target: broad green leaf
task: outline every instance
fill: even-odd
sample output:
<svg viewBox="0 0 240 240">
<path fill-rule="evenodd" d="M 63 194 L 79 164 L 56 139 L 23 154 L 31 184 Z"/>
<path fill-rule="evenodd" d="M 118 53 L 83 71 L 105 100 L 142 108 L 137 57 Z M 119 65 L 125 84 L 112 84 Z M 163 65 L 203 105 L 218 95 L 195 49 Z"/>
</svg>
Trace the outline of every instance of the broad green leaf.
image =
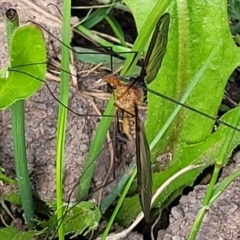
<svg viewBox="0 0 240 240">
<path fill-rule="evenodd" d="M 10 71 L 6 71 L 3 78 L 3 74 L 1 74 L 0 83 L 0 109 L 4 109 L 16 101 L 20 99 L 26 99 L 34 93 L 41 87 L 42 83 L 41 81 L 36 81 L 36 79 L 45 79 L 46 65 L 46 52 L 44 39 L 40 28 L 33 24 L 26 24 L 16 29 L 12 37 L 11 42 L 11 56 Z"/>
<path fill-rule="evenodd" d="M 180 100 L 195 75 L 201 68 L 212 51 L 217 46 L 216 53 L 210 63 L 210 67 L 203 73 L 198 83 L 187 100 L 186 104 L 190 105 L 198 110 L 215 117 L 221 102 L 225 86 L 230 75 L 233 71 L 240 63 L 240 52 L 235 46 L 229 30 L 226 3 L 219 0 L 215 0 L 210 3 L 207 1 L 192 1 L 186 2 L 172 1 L 172 8 L 167 11 L 170 13 L 170 26 L 168 40 L 167 51 L 157 78 L 148 87 L 174 99 Z M 204 168 L 214 163 L 224 141 L 224 137 L 227 133 L 227 127 L 221 125 L 216 132 L 212 134 L 212 130 L 215 122 L 187 109 L 182 108 L 180 112 L 160 141 L 157 143 L 152 152 L 154 158 L 163 153 L 172 152 L 173 158 L 167 169 L 161 172 L 153 174 L 153 190 L 154 192 L 170 177 L 181 169 L 192 164 L 204 164 L 203 169 L 196 169 L 190 172 L 184 174 L 169 185 L 165 191 L 160 196 L 154 205 L 160 207 L 165 200 L 182 186 L 191 185 Z M 148 96 L 148 115 L 146 129 L 148 140 L 150 144 L 158 133 L 176 106 L 176 105 L 149 93 Z M 140 206 L 137 196 L 126 199 L 118 215 L 118 222 L 126 226 L 131 222 L 133 217 L 137 215 L 140 211 Z M 128 2 L 130 8 L 134 6 L 135 20 L 142 21 L 142 16 L 146 16 L 147 12 L 143 13 L 143 9 L 136 8 L 134 2 L 129 0 Z M 230 154 L 233 149 L 238 145 L 240 138 L 239 131 L 235 135 L 228 153 Z M 236 110 L 233 110 L 225 115 L 222 119 L 230 124 Z M 129 209 L 132 209 L 131 216 L 129 216 Z"/>
<path fill-rule="evenodd" d="M 198 2 L 184 3 L 175 2 L 170 13 L 171 17 L 170 22 L 169 40 L 167 50 L 162 67 L 157 78 L 151 83 L 149 87 L 176 100 L 180 99 L 189 85 L 195 75 L 204 63 L 211 52 L 217 46 L 219 46 L 209 68 L 205 71 L 200 80 L 188 99 L 186 103 L 196 109 L 212 116 L 216 116 L 224 93 L 225 86 L 230 75 L 240 62 L 240 53 L 236 47 L 233 40 L 229 29 L 228 22 L 226 3 L 218 0 L 214 0 L 210 5 L 206 0 L 204 5 Z M 175 120 L 165 134 L 152 151 L 153 157 L 170 150 L 174 154 L 178 149 L 182 141 L 188 144 L 194 144 L 203 141 L 211 134 L 214 122 L 187 109 L 182 109 Z M 168 101 L 155 96 L 152 94 L 148 94 L 148 115 L 146 129 L 149 142 L 151 143 L 157 134 L 156 129 L 160 129 L 176 106 Z"/>
</svg>

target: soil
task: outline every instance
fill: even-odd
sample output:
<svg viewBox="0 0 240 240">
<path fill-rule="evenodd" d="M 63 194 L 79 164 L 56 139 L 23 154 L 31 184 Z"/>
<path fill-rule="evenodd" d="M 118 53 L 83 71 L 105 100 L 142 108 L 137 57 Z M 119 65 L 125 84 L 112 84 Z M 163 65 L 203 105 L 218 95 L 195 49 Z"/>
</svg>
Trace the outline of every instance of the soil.
<svg viewBox="0 0 240 240">
<path fill-rule="evenodd" d="M 215 239 L 240 239 L 240 235 L 239 226 L 240 222 L 239 193 L 239 187 L 240 179 L 238 178 L 232 182 L 228 188 L 224 190 L 222 194 L 216 202 L 209 209 L 204 217 L 203 223 L 200 228 L 196 240 Z M 177 239 L 182 240 L 187 239 L 190 230 L 200 209 L 203 198 L 204 198 L 207 187 L 206 185 L 197 185 L 192 192 L 187 195 L 182 197 L 179 204 L 171 209 L 170 224 L 166 230 L 160 230 L 158 234 L 158 239 L 169 240 Z M 223 169 L 222 175 L 219 181 L 221 181 L 234 172 L 240 167 L 240 151 L 233 156 L 233 160 L 231 164 Z"/>
<path fill-rule="evenodd" d="M 79 79 L 75 82 L 73 81 L 70 90 L 69 108 L 84 116 L 80 117 L 69 111 L 68 121 L 64 171 L 64 195 L 65 201 L 76 201 L 76 184 L 86 158 L 92 138 L 96 130 L 100 117 L 86 117 L 86 115 L 99 114 L 97 110 L 103 112 L 106 102 L 110 95 L 105 85 L 99 89 L 99 85 L 91 86 L 102 77 L 103 70 L 95 69 L 90 75 L 83 77 L 83 70 L 90 70 L 93 66 L 73 62 Z M 40 91 L 26 101 L 26 134 L 29 168 L 33 188 L 42 200 L 55 199 L 55 179 L 56 131 L 58 104 L 44 84 Z M 240 239 L 239 225 L 240 221 L 239 204 L 240 197 L 236 195 L 238 192 L 239 180 L 235 180 L 216 203 L 209 211 L 205 219 L 197 239 Z M 158 239 L 185 239 L 194 220 L 205 192 L 206 186 L 199 185 L 187 196 L 182 197 L 178 206 L 172 208 L 171 214 L 165 213 L 164 217 L 170 217 L 170 225 L 163 230 L 160 222 L 161 227 L 157 227 Z M 61 17 L 55 7 L 47 7 L 47 3 L 55 3 L 61 11 L 62 1 L 52 0 L 42 2 L 22 0 L 10 2 L 18 9 L 21 24 L 30 19 L 39 23 L 59 39 L 61 35 Z M 15 177 L 15 170 L 12 147 L 11 132 L 10 112 L 8 109 L 0 112 L 0 164 L 9 176 Z M 97 188 L 111 179 L 112 173 L 109 167 L 113 161 L 111 157 L 112 151 L 111 146 L 107 142 L 97 158 L 98 168 L 94 175 L 92 189 Z M 53 39 L 51 35 L 45 32 L 49 58 L 55 60 L 60 51 L 60 43 Z M 126 29 L 126 38 L 129 42 L 133 42 L 136 36 L 136 31 L 133 19 L 127 14 L 128 21 L 123 22 L 123 27 L 131 25 Z M 238 81 L 228 83 L 227 90 L 230 96 L 235 102 L 239 102 L 239 86 Z M 56 74 L 48 75 L 47 83 L 54 95 L 59 96 L 59 84 Z M 6 35 L 2 34 L 1 45 L 0 49 L 1 57 L 1 68 L 7 61 Z M 239 166 L 239 152 L 234 155 L 234 164 L 224 169 L 223 176 L 227 176 Z M 126 239 L 143 239 L 143 234 L 132 232 Z M 86 44 L 86 41 L 74 36 L 74 43 Z M 116 175 L 121 175 L 126 166 L 120 165 Z M 114 12 L 115 16 L 119 21 L 123 13 Z M 5 33 L 3 21 L 0 21 L 1 32 Z M 98 26 L 99 32 L 103 28 L 108 31 L 104 25 Z M 108 185 L 104 190 L 109 192 L 112 185 Z M 150 239 L 148 229 L 144 239 Z M 128 159 L 132 158 L 127 150 Z M 235 79 L 239 79 L 237 70 Z M 96 89 L 101 91 L 97 96 Z M 110 179 L 105 179 L 109 173 Z M 150 228 L 144 225 L 143 229 Z M 0 0 L 0 5 L 4 1 Z M 86 1 L 81 1 L 86 5 Z"/>
</svg>

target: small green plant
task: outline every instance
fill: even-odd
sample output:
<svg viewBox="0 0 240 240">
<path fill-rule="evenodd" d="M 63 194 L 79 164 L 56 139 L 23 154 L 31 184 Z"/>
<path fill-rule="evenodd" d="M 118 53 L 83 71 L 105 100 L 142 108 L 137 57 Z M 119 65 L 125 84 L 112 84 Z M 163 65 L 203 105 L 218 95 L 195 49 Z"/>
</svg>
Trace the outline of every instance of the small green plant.
<svg viewBox="0 0 240 240">
<path fill-rule="evenodd" d="M 3 73 L 0 80 L 1 104 L 0 108 L 4 109 L 11 104 L 13 145 L 14 155 L 19 193 L 21 198 L 21 202 L 29 228 L 34 228 L 35 224 L 32 219 L 35 217 L 31 187 L 27 165 L 27 161 L 25 137 L 24 108 L 24 103 L 23 99 L 27 98 L 40 88 L 41 83 L 33 80 L 32 76 L 44 78 L 46 69 L 45 64 L 41 66 L 29 66 L 33 63 L 40 62 L 46 62 L 46 55 L 45 44 L 41 30 L 37 26 L 30 24 L 18 28 L 18 15 L 16 11 L 6 11 L 6 23 L 8 42 L 10 61 L 10 68 L 14 68 L 19 66 L 18 71 L 24 71 L 31 76 L 26 77 L 20 76 L 14 72 L 10 72 L 5 68 L 5 73 Z M 29 42 L 28 47 L 23 46 L 22 43 L 25 40 Z M 16 13 L 11 15 L 8 17 L 10 13 Z"/>
</svg>

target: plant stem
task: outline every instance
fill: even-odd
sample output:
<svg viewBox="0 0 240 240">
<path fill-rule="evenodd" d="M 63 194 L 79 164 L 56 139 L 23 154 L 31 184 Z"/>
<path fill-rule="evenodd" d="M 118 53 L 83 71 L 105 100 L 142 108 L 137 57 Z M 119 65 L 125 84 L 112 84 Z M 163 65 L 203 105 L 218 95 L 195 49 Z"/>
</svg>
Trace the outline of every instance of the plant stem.
<svg viewBox="0 0 240 240">
<path fill-rule="evenodd" d="M 69 64 L 70 54 L 68 46 L 70 45 L 70 21 L 71 5 L 71 1 L 65 0 L 63 8 L 63 23 L 62 42 L 65 44 L 62 44 L 62 48 L 61 57 L 62 55 L 61 67 L 62 71 L 61 72 L 60 96 L 60 100 L 62 104 L 59 105 L 57 133 L 57 143 L 56 166 L 56 187 L 57 205 L 58 213 L 57 211 L 58 227 L 58 236 L 60 240 L 64 240 L 64 227 L 61 220 L 63 216 L 63 191 L 62 193 L 63 187 L 62 180 L 63 174 L 64 152 L 66 135 L 67 115 L 67 108 L 63 106 L 64 104 L 66 106 L 68 105 L 69 91 L 69 74 L 68 76 L 69 68 Z"/>
<path fill-rule="evenodd" d="M 13 104 L 11 108 L 12 114 L 12 125 L 13 145 L 14 155 L 16 170 L 18 185 L 20 193 L 21 201 L 27 223 L 30 228 L 34 228 L 35 224 L 32 220 L 33 220 L 34 216 L 33 203 L 32 192 L 30 182 L 28 169 L 27 164 L 27 160 L 25 138 L 25 130 L 24 107 L 24 100 L 19 100 Z M 6 11 L 6 22 L 8 42 L 9 55 L 11 60 L 11 39 L 15 29 L 19 26 L 18 15 L 15 9 L 11 8 Z"/>
<path fill-rule="evenodd" d="M 194 240 L 198 232 L 203 219 L 204 215 L 209 207 L 209 203 L 211 200 L 213 193 L 215 185 L 217 181 L 220 170 L 227 162 L 227 157 L 228 159 L 227 153 L 232 140 L 235 133 L 235 131 L 233 128 L 229 128 L 227 136 L 219 154 L 218 158 L 215 163 L 214 171 L 209 185 L 204 199 L 202 205 L 202 207 L 199 212 L 194 223 L 188 238 L 190 240 Z M 240 105 L 238 105 L 237 110 L 232 122 L 232 126 L 237 127 L 240 120 Z"/>
<path fill-rule="evenodd" d="M 18 185 L 20 193 L 21 201 L 23 209 L 24 209 L 25 217 L 29 227 L 32 228 L 35 226 L 34 222 L 31 220 L 34 218 L 33 201 L 29 175 L 27 164 L 26 148 L 25 139 L 25 131 L 24 108 L 24 100 L 19 100 L 13 104 L 11 108 L 12 114 L 12 124 L 13 144 L 14 154 L 16 170 Z"/>
</svg>

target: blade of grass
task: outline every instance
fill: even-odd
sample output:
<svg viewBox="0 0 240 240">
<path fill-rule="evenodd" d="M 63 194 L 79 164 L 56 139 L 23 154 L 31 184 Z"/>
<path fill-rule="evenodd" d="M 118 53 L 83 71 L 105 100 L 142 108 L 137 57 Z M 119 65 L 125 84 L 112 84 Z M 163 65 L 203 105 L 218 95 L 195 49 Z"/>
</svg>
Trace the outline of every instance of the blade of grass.
<svg viewBox="0 0 240 240">
<path fill-rule="evenodd" d="M 194 240 L 198 232 L 204 216 L 208 208 L 214 191 L 214 187 L 217 181 L 219 173 L 222 167 L 226 165 L 228 157 L 227 154 L 230 145 L 233 137 L 235 133 L 235 129 L 229 128 L 228 133 L 225 140 L 218 157 L 215 163 L 214 171 L 209 185 L 204 199 L 203 201 L 201 210 L 200 210 L 191 230 L 190 234 L 188 238 L 190 240 Z M 232 121 L 232 125 L 236 127 L 239 123 L 240 119 L 240 105 L 238 105 L 236 113 Z"/>
<path fill-rule="evenodd" d="M 16 170 L 18 185 L 20 193 L 21 201 L 27 223 L 30 228 L 34 228 L 35 224 L 33 220 L 34 216 L 33 202 L 31 186 L 30 182 L 28 169 L 26 149 L 25 134 L 25 129 L 24 106 L 24 100 L 19 100 L 12 104 L 11 108 L 12 118 L 12 125 L 13 145 L 14 155 Z M 11 42 L 12 36 L 15 30 L 19 25 L 18 13 L 14 8 L 10 11 L 15 15 L 9 17 L 7 13 L 11 9 L 6 10 L 6 20 L 7 36 L 8 42 L 9 56 L 11 56 Z"/>
<path fill-rule="evenodd" d="M 123 191 L 119 200 L 118 201 L 117 205 L 114 210 L 114 211 L 111 216 L 110 220 L 108 222 L 107 227 L 106 227 L 104 232 L 101 238 L 103 240 L 105 240 L 110 230 L 116 216 L 123 202 L 134 179 L 137 173 L 137 169 L 135 168 L 125 187 Z"/>
<path fill-rule="evenodd" d="M 96 10 L 90 14 L 87 18 L 82 24 L 82 25 L 88 29 L 90 29 L 102 21 L 105 17 L 106 16 L 110 13 L 113 7 L 114 6 L 109 7 L 109 6 L 105 8 L 101 8 Z"/>
<path fill-rule="evenodd" d="M 96 164 L 95 160 L 101 150 L 101 149 L 106 138 L 107 131 L 109 130 L 112 121 L 112 117 L 105 117 L 107 118 L 102 118 L 100 122 L 96 131 L 96 133 L 92 142 L 91 141 L 90 149 L 88 154 L 84 165 L 83 172 L 84 173 L 81 177 L 81 178 L 78 190 L 78 200 L 81 200 L 85 198 L 88 194 L 92 178 Z M 113 115 L 114 113 L 114 106 L 113 102 L 114 102 L 113 96 L 112 96 L 108 103 L 108 104 L 104 113 L 104 115 Z"/>
<path fill-rule="evenodd" d="M 223 192 L 234 180 L 240 176 L 240 169 L 237 170 L 229 176 L 225 178 L 222 182 L 218 183 L 216 187 L 214 189 L 211 199 L 209 203 L 209 206 L 212 206 Z"/>
<path fill-rule="evenodd" d="M 118 195 L 121 191 L 125 185 L 129 178 L 132 173 L 133 169 L 136 169 L 136 163 L 137 162 L 133 161 L 132 162 L 127 169 L 121 178 L 118 182 L 113 188 L 111 191 L 103 201 L 100 207 L 101 212 L 104 214 L 112 203 L 114 202 Z"/>
<path fill-rule="evenodd" d="M 219 197 L 223 192 L 229 185 L 231 183 L 237 178 L 240 176 L 240 170 L 238 170 L 235 172 L 230 176 L 225 179 L 214 188 L 213 194 L 208 205 L 206 206 L 202 206 L 197 215 L 194 223 L 191 229 L 191 231 L 189 235 L 188 240 L 192 239 L 196 239 L 196 236 L 198 232 L 201 225 L 201 223 L 206 212 L 213 204 Z"/>
<path fill-rule="evenodd" d="M 58 119 L 57 136 L 56 171 L 56 189 L 57 205 L 58 213 L 57 211 L 58 229 L 58 236 L 60 240 L 64 240 L 64 227 L 61 223 L 60 219 L 61 220 L 63 216 L 63 195 L 62 191 L 63 187 L 62 188 L 63 182 L 63 172 L 64 152 L 66 135 L 67 115 L 67 109 L 60 104 L 59 106 Z M 64 0 L 63 9 L 63 21 L 62 42 L 65 44 L 62 44 L 61 57 L 62 55 L 61 67 L 62 71 L 61 72 L 60 95 L 60 101 L 66 106 L 68 106 L 69 90 L 69 64 L 70 54 L 68 46 L 70 45 L 70 29 L 71 5 L 71 1 Z"/>
<path fill-rule="evenodd" d="M 5 183 L 9 185 L 17 185 L 17 184 L 16 180 L 9 178 L 8 176 L 4 174 L 4 172 L 2 168 L 0 168 L 0 180 Z"/>
<path fill-rule="evenodd" d="M 104 47 L 108 47 L 107 48 L 111 47 L 113 52 L 118 53 L 119 53 L 119 55 L 123 57 L 125 57 L 124 55 L 122 56 L 121 53 L 122 52 L 130 52 L 131 50 L 131 49 L 121 46 L 112 44 L 112 43 L 106 40 L 105 39 L 98 36 L 88 29 L 82 25 L 79 25 L 76 29 L 81 33 L 88 39 L 91 40 L 89 41 L 95 40 L 93 41 Z"/>
<path fill-rule="evenodd" d="M 140 30 L 137 38 L 133 46 L 132 51 L 134 51 L 138 52 L 137 56 L 129 56 L 129 57 L 125 63 L 121 73 L 122 76 L 126 75 L 130 75 L 134 69 L 139 58 L 149 38 L 160 17 L 164 12 L 168 6 L 170 4 L 171 0 L 163 0 L 158 2 L 157 2 L 153 9 L 146 20 L 142 26 Z M 123 1 L 127 4 L 128 1 Z"/>
<path fill-rule="evenodd" d="M 120 69 L 124 63 L 126 61 L 115 57 L 113 55 L 111 59 L 108 53 L 102 53 L 98 51 L 92 50 L 85 48 L 77 47 L 73 47 L 74 51 L 75 58 L 78 60 L 96 65 L 100 64 L 101 63 L 103 67 L 107 68 L 113 71 Z M 140 67 L 138 66 L 136 66 L 133 75 L 138 75 L 140 72 Z M 135 54 L 132 52 L 128 52 L 124 54 Z"/>
<path fill-rule="evenodd" d="M 119 39 L 122 45 L 123 46 L 127 48 L 127 45 L 124 38 L 124 34 L 121 28 L 121 27 L 116 20 L 111 14 L 110 14 L 106 16 L 105 19 L 108 23 L 112 29 L 117 38 Z"/>
</svg>

